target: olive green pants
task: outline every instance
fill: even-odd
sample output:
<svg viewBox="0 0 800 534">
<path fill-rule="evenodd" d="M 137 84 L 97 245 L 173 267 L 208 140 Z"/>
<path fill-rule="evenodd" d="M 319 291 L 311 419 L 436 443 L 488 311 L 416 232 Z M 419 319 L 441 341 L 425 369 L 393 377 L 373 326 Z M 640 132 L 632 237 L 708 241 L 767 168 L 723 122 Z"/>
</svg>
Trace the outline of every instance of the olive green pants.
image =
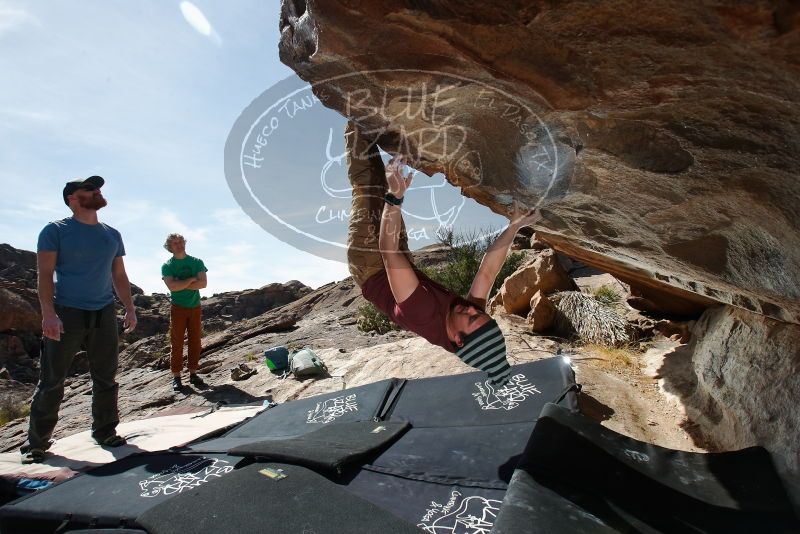
<svg viewBox="0 0 800 534">
<path fill-rule="evenodd" d="M 60 405 L 63 399 L 65 378 L 76 354 L 82 347 L 86 349 L 92 383 L 92 436 L 99 441 L 114 435 L 118 424 L 118 385 L 115 380 L 118 364 L 118 329 L 114 305 L 113 303 L 100 310 L 92 311 L 56 306 L 56 312 L 62 322 L 64 329 L 59 342 L 45 337 L 40 358 L 40 378 L 31 404 L 30 423 L 27 443 L 22 447 L 23 452 L 33 448 L 46 450 L 57 422 Z"/>
<path fill-rule="evenodd" d="M 376 143 L 362 136 L 352 121 L 348 121 L 345 132 L 345 143 L 347 154 L 348 176 L 352 189 L 352 203 L 349 221 L 347 258 L 349 271 L 360 288 L 371 276 L 385 269 L 378 243 L 385 196 L 387 189 L 385 171 Z M 405 226 L 402 226 L 399 241 L 399 249 L 409 257 Z"/>
</svg>

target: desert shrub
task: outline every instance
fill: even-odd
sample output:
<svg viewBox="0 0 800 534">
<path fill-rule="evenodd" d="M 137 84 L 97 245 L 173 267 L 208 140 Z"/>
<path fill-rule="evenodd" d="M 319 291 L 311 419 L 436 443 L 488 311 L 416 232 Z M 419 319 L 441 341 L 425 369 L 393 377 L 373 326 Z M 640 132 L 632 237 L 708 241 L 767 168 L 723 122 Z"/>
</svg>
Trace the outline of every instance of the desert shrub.
<svg viewBox="0 0 800 534">
<path fill-rule="evenodd" d="M 492 231 L 455 234 L 452 229 L 448 229 L 438 234 L 440 244 L 447 246 L 447 260 L 444 265 L 437 267 L 422 268 L 423 273 L 431 279 L 457 294 L 463 296 L 467 295 L 480 266 L 481 261 L 487 249 L 492 244 Z M 524 253 L 513 252 L 505 260 L 496 278 L 490 293 L 489 299 L 498 291 L 505 279 L 518 269 L 525 259 Z"/>
<path fill-rule="evenodd" d="M 602 304 L 609 306 L 615 306 L 621 302 L 622 296 L 619 292 L 612 287 L 607 285 L 602 285 L 595 288 L 590 292 L 593 298 Z"/>
<path fill-rule="evenodd" d="M 27 416 L 30 412 L 30 405 L 27 403 L 20 403 L 15 401 L 11 398 L 6 397 L 0 400 L 0 427 L 4 426 L 12 420 Z"/>
<path fill-rule="evenodd" d="M 446 246 L 447 254 L 445 263 L 437 267 L 425 267 L 420 269 L 426 276 L 460 296 L 467 296 L 484 254 L 493 240 L 491 231 L 456 234 L 451 228 L 438 233 L 439 244 Z M 357 328 L 363 332 L 374 332 L 381 334 L 401 329 L 371 303 L 359 307 L 357 314 Z M 518 269 L 525 259 L 525 255 L 515 251 L 505 259 L 489 295 L 490 299 L 499 289 L 505 279 Z"/>
<path fill-rule="evenodd" d="M 381 335 L 394 330 L 400 330 L 401 328 L 390 320 L 387 316 L 372 304 L 368 302 L 357 309 L 357 326 L 358 330 L 365 333 L 374 332 Z"/>
<path fill-rule="evenodd" d="M 554 294 L 550 298 L 557 310 L 556 319 L 556 330 L 563 334 L 570 335 L 577 335 L 582 341 L 612 347 L 618 347 L 626 345 L 632 341 L 631 328 L 627 321 L 611 308 L 600 303 L 591 296 L 577 291 L 565 291 Z"/>
</svg>

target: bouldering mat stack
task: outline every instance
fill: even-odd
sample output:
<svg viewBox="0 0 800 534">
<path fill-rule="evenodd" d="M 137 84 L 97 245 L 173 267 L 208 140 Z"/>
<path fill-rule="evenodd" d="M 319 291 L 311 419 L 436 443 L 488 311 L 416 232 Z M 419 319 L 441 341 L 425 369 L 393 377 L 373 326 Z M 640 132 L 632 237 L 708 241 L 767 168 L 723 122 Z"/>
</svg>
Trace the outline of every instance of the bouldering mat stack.
<svg viewBox="0 0 800 534">
<path fill-rule="evenodd" d="M 493 534 L 515 534 L 561 532 L 800 532 L 800 525 L 767 451 L 758 446 L 732 452 L 703 454 L 672 450 L 645 443 L 619 434 L 577 414 L 552 404 L 546 406 L 530 438 L 504 499 Z"/>
<path fill-rule="evenodd" d="M 512 378 L 505 388 L 492 388 L 483 372 L 408 381 L 387 414 L 387 421 L 409 421 L 413 426 L 401 439 L 373 461 L 362 466 L 347 483 L 348 490 L 430 532 L 489 532 L 514 469 L 545 403 L 560 399 L 568 411 L 576 408 L 576 388 L 573 370 L 565 358 L 555 357 L 512 367 Z"/>
<path fill-rule="evenodd" d="M 3 532 L 46 532 L 85 528 L 140 528 L 152 534 L 179 532 L 316 532 L 330 534 L 357 534 L 363 532 L 418 532 L 418 526 L 431 532 L 488 532 L 494 522 L 511 476 L 544 404 L 559 398 L 567 409 L 575 409 L 577 389 L 568 360 L 558 357 L 512 367 L 512 381 L 505 388 L 493 389 L 483 373 L 414 380 L 393 379 L 291 402 L 268 409 L 219 436 L 160 454 L 138 454 L 93 470 L 0 509 L 0 526 Z"/>
</svg>

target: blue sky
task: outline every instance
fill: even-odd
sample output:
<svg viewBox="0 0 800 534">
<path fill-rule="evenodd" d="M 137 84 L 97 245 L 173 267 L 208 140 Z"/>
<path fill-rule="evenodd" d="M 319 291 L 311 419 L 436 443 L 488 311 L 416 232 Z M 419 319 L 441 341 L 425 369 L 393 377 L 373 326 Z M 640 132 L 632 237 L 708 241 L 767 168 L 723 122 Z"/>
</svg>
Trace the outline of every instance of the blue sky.
<svg viewBox="0 0 800 534">
<path fill-rule="evenodd" d="M 0 182 L 5 193 L 0 199 L 0 241 L 22 249 L 35 250 L 37 234 L 46 222 L 70 215 L 60 196 L 65 181 L 98 173 L 108 180 L 103 192 L 110 204 L 100 212 L 100 219 L 121 231 L 127 249 L 126 264 L 130 280 L 149 292 L 166 290 L 160 277 L 160 266 L 170 255 L 160 246 L 168 232 L 180 232 L 188 239 L 187 253 L 203 258 L 209 269 L 209 286 L 204 294 L 255 287 L 297 279 L 313 287 L 348 276 L 346 264 L 304 253 L 280 241 L 252 222 L 234 200 L 224 177 L 223 152 L 226 139 L 239 114 L 266 89 L 293 73 L 277 59 L 279 0 L 194 1 L 188 2 L 156 0 L 127 2 L 113 0 L 32 2 L 0 0 Z M 302 158 L 302 146 L 286 158 Z"/>
</svg>

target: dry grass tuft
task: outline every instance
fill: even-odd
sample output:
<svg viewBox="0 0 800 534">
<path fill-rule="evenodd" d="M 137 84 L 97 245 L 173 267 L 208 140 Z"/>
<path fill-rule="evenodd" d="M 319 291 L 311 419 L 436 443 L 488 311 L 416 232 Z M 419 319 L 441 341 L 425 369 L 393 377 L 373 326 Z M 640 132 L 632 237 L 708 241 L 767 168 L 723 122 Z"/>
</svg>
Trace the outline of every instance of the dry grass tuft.
<svg viewBox="0 0 800 534">
<path fill-rule="evenodd" d="M 27 416 L 30 412 L 30 406 L 27 402 L 21 403 L 16 401 L 12 398 L 7 397 L 0 399 L 0 427 L 4 426 L 13 420 Z"/>
<path fill-rule="evenodd" d="M 575 334 L 584 342 L 593 343 L 610 347 L 621 347 L 629 344 L 632 340 L 632 331 L 628 322 L 611 308 L 598 302 L 594 297 L 577 291 L 563 291 L 549 297 L 557 309 L 556 322 L 556 329 L 564 334 Z"/>
<path fill-rule="evenodd" d="M 598 357 L 602 360 L 601 366 L 607 368 L 619 370 L 631 370 L 638 364 L 638 360 L 639 353 L 635 350 L 628 346 L 618 347 L 610 347 L 598 344 L 591 343 L 583 346 L 581 350 Z"/>
</svg>

